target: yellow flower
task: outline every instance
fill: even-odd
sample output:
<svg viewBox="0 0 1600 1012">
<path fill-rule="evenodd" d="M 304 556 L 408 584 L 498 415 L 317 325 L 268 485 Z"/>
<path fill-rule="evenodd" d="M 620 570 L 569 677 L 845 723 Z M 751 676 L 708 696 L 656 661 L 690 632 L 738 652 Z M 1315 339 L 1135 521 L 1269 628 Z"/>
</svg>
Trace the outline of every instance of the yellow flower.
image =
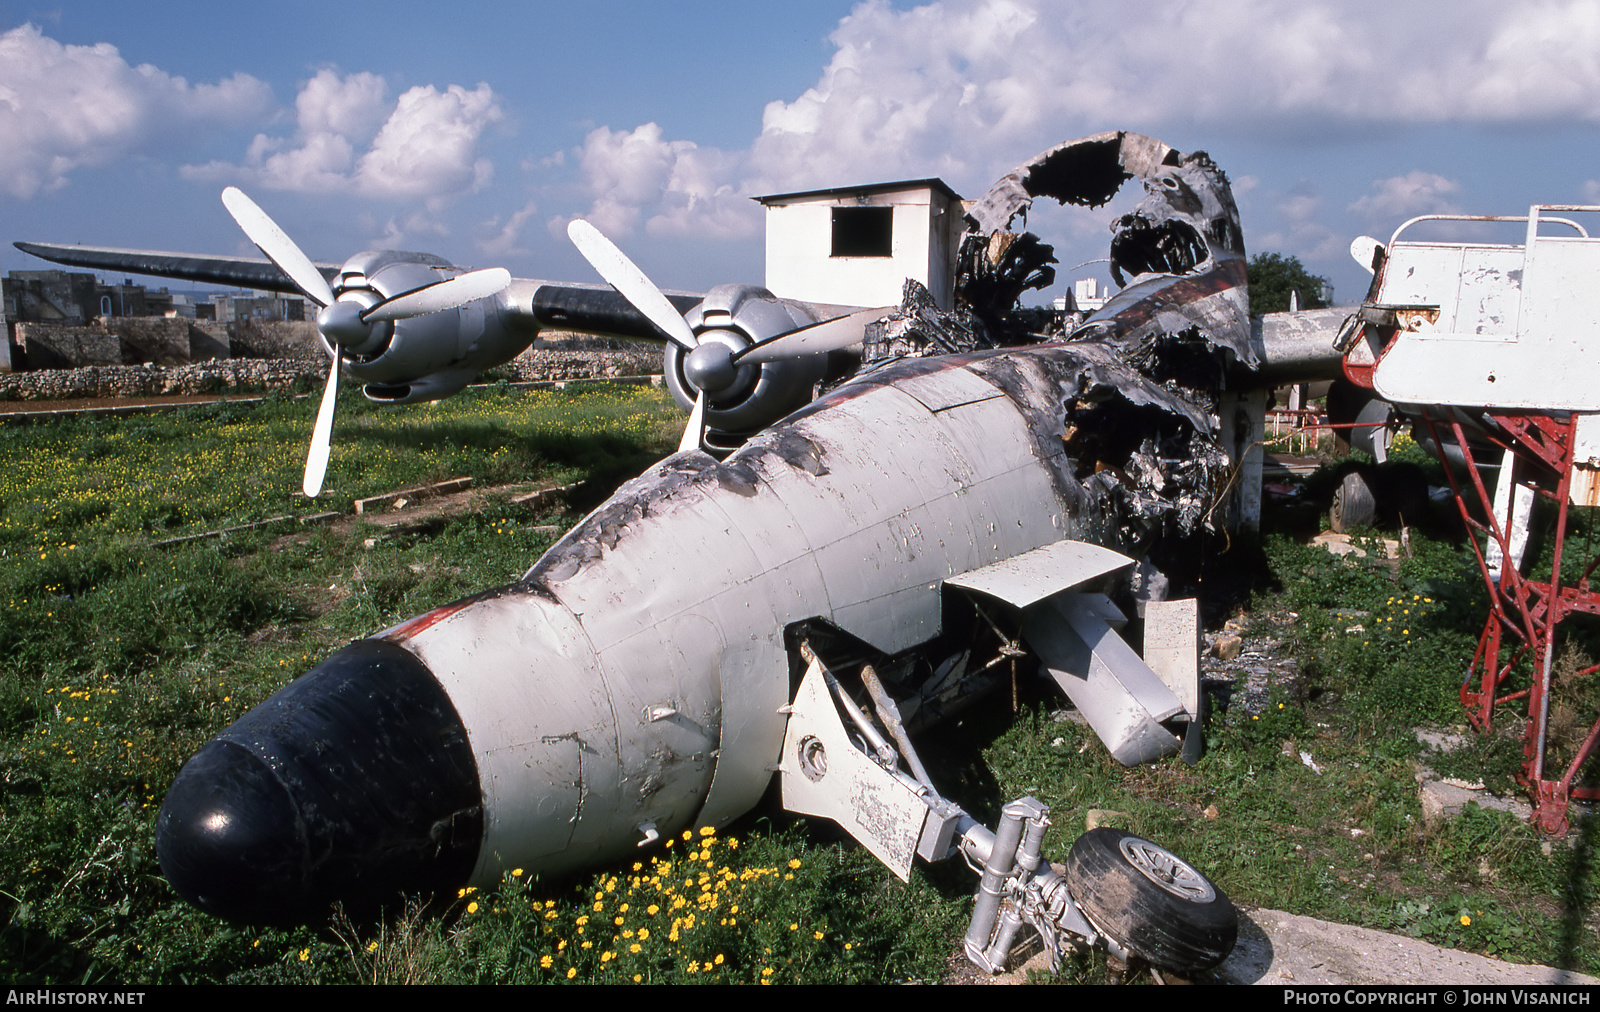
<svg viewBox="0 0 1600 1012">
<path fill-rule="evenodd" d="M 303 962 L 309 960 L 309 948 L 305 948 L 299 951 L 299 960 Z"/>
<path fill-rule="evenodd" d="M 788 863 L 788 867 L 791 869 L 797 869 L 801 867 L 801 862 L 797 859 L 791 859 Z"/>
<path fill-rule="evenodd" d="M 824 939 L 824 932 L 818 930 L 814 932 L 813 938 L 819 940 Z"/>
<path fill-rule="evenodd" d="M 604 951 L 601 956 L 601 962 L 605 963 L 615 958 L 615 953 L 610 951 Z"/>
<path fill-rule="evenodd" d="M 469 914 L 475 913 L 478 909 L 478 903 L 475 901 L 468 903 L 467 910 Z"/>
<path fill-rule="evenodd" d="M 378 943 L 375 939 L 374 941 L 370 942 L 366 949 L 368 953 L 374 952 L 378 947 Z"/>
<path fill-rule="evenodd" d="M 717 965 L 721 965 L 724 961 L 724 955 L 720 953 L 715 956 L 714 963 Z"/>
<path fill-rule="evenodd" d="M 575 967 L 570 967 L 566 974 L 567 979 L 572 979 L 577 975 L 577 971 Z"/>
<path fill-rule="evenodd" d="M 1462 926 L 1470 926 L 1471 922 L 1471 918 L 1464 914 L 1460 916 L 1460 922 Z"/>
<path fill-rule="evenodd" d="M 523 872 L 523 868 L 515 868 L 512 872 L 512 877 L 518 877 L 522 876 Z"/>
<path fill-rule="evenodd" d="M 548 954 L 543 954 L 540 959 L 540 967 L 543 969 L 550 969 L 553 964 L 553 957 Z"/>
<path fill-rule="evenodd" d="M 798 931 L 798 923 L 791 923 L 788 930 L 794 931 Z"/>
<path fill-rule="evenodd" d="M 655 904 L 650 904 L 646 909 L 647 915 L 653 916 L 659 912 L 659 906 Z"/>
</svg>

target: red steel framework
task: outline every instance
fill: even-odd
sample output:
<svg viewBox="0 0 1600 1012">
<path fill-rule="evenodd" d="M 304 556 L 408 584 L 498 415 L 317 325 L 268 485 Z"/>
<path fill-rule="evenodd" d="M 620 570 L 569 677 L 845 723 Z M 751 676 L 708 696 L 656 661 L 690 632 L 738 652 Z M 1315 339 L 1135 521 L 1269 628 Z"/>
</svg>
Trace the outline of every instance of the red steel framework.
<svg viewBox="0 0 1600 1012">
<path fill-rule="evenodd" d="M 1600 714 L 1565 769 L 1549 770 L 1548 730 L 1559 625 L 1573 613 L 1600 615 L 1600 592 L 1589 581 L 1600 562 L 1591 541 L 1585 566 L 1577 580 L 1563 584 L 1561 573 L 1566 555 L 1578 415 L 1483 412 L 1474 419 L 1486 424 L 1471 427 L 1480 447 L 1476 455 L 1460 415 L 1447 408 L 1423 408 L 1420 420 L 1432 439 L 1464 523 L 1476 536 L 1468 538 L 1489 592 L 1489 614 L 1458 694 L 1473 726 L 1482 733 L 1490 730 L 1496 708 L 1525 701 L 1524 759 L 1518 779 L 1528 789 L 1533 805 L 1532 823 L 1549 836 L 1564 836 L 1570 827 L 1567 816 L 1570 799 L 1600 799 L 1600 787 L 1573 786 L 1579 771 L 1600 745 Z M 1514 482 L 1555 504 L 1554 552 L 1547 580 L 1522 576 L 1512 544 L 1514 533 L 1504 517 L 1497 516 L 1494 491 L 1483 482 L 1480 457 L 1494 450 L 1503 451 L 1498 467 L 1512 466 Z M 1458 448 L 1466 479 L 1461 478 L 1448 460 L 1445 437 Z M 1346 367 L 1354 382 L 1370 387 L 1370 371 Z M 1511 688 L 1519 672 L 1531 672 L 1528 688 Z M 1568 674 L 1574 679 L 1600 670 L 1598 664 Z M 1349 429 L 1360 425 L 1323 424 L 1312 428 Z M 1485 553 L 1483 546 L 1495 541 L 1499 553 Z M 1498 569 L 1491 561 L 1491 554 L 1498 555 Z"/>
<path fill-rule="evenodd" d="M 1488 732 L 1498 708 L 1526 705 L 1520 780 L 1533 798 L 1532 822 L 1548 835 L 1565 835 L 1571 799 L 1600 797 L 1600 790 L 1575 783 L 1600 738 L 1598 718 L 1563 769 L 1550 751 L 1550 727 L 1560 626 L 1577 615 L 1600 615 L 1600 596 L 1589 583 L 1599 561 L 1591 539 L 1582 549 L 1587 558 L 1577 578 L 1563 581 L 1565 556 L 1579 547 L 1568 543 L 1575 465 L 1583 454 L 1583 502 L 1593 503 L 1592 447 L 1579 448 L 1580 422 L 1600 408 L 1592 375 L 1592 348 L 1600 336 L 1600 303 L 1592 280 L 1600 264 L 1600 246 L 1578 222 L 1548 212 L 1600 212 L 1600 205 L 1532 205 L 1527 216 L 1424 215 L 1402 223 L 1386 245 L 1364 238 L 1351 247 L 1358 260 L 1370 255 L 1375 280 L 1367 298 L 1336 339 L 1349 380 L 1386 398 L 1424 427 L 1445 470 L 1489 595 L 1489 612 L 1459 694 L 1474 727 Z M 1400 240 L 1410 226 L 1434 220 L 1523 224 L 1522 244 Z M 1548 578 L 1521 575 L 1522 527 L 1534 496 L 1549 501 L 1556 515 Z M 1483 471 L 1499 465 L 1494 492 L 1485 486 Z M 1596 665 L 1562 676 L 1570 680 L 1600 670 Z M 1542 234 L 1542 225 L 1556 226 L 1557 234 Z"/>
<path fill-rule="evenodd" d="M 1544 833 L 1558 837 L 1567 833 L 1569 800 L 1600 798 L 1600 789 L 1573 785 L 1579 770 L 1595 750 L 1600 731 L 1598 718 L 1565 769 L 1550 769 L 1548 739 L 1554 663 L 1560 623 L 1575 613 L 1600 614 L 1600 593 L 1589 584 L 1600 555 L 1591 555 L 1577 580 L 1563 584 L 1562 569 L 1567 542 L 1571 487 L 1579 415 L 1484 412 L 1480 417 L 1494 424 L 1476 433 L 1481 447 L 1484 442 L 1504 450 L 1501 467 L 1512 466 L 1511 479 L 1555 504 L 1554 552 L 1547 580 L 1523 576 L 1517 566 L 1509 522 L 1496 512 L 1493 491 L 1486 486 L 1460 416 L 1446 409 L 1423 410 L 1423 419 L 1450 480 L 1459 511 L 1468 529 L 1498 544 L 1499 570 L 1494 569 L 1477 536 L 1469 539 L 1489 591 L 1490 611 L 1459 695 L 1472 723 L 1480 732 L 1489 730 L 1497 707 L 1526 701 L 1523 762 L 1519 780 L 1529 790 L 1533 804 L 1532 822 Z M 1458 447 L 1466 465 L 1464 481 L 1448 466 L 1443 435 Z M 1528 688 L 1512 689 L 1518 671 L 1531 672 Z M 1576 678 L 1600 669 L 1597 665 L 1572 673 Z"/>
</svg>

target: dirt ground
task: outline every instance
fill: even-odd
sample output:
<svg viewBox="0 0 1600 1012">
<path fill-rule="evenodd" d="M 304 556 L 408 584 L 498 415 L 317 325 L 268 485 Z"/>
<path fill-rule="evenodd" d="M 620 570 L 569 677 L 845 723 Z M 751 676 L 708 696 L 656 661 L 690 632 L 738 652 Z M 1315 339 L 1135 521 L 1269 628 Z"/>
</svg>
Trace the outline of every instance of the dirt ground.
<svg viewBox="0 0 1600 1012">
<path fill-rule="evenodd" d="M 126 398 L 0 401 L 0 415 L 65 413 L 92 410 L 110 411 L 209 403 L 221 400 L 258 400 L 263 396 L 258 394 L 223 395 L 213 394 L 197 394 Z"/>
</svg>

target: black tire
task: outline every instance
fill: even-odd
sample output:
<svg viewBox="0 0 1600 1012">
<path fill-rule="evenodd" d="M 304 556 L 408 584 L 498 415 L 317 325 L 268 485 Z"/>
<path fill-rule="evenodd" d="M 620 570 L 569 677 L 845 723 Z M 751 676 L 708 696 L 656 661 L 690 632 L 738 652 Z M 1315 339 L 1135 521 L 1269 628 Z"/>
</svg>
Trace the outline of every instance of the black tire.
<svg viewBox="0 0 1600 1012">
<path fill-rule="evenodd" d="M 1155 844 L 1123 831 L 1101 827 L 1079 837 L 1068 856 L 1066 877 L 1070 895 L 1095 926 L 1129 953 L 1161 969 L 1191 976 L 1220 964 L 1231 952 L 1237 939 L 1238 915 L 1224 892 L 1191 865 Z"/>
<path fill-rule="evenodd" d="M 1377 516 L 1376 501 L 1365 477 L 1358 471 L 1352 471 L 1345 475 L 1334 496 L 1329 514 L 1330 528 L 1336 533 L 1347 533 L 1355 529 L 1373 526 Z"/>
</svg>

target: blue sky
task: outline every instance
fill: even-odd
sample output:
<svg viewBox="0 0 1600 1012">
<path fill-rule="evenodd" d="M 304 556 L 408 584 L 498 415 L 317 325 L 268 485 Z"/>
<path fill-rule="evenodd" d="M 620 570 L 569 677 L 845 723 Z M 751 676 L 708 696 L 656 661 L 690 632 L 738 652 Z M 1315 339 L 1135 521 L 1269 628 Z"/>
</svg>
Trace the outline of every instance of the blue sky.
<svg viewBox="0 0 1600 1012">
<path fill-rule="evenodd" d="M 1293 254 L 1334 281 L 1339 301 L 1359 300 L 1366 281 L 1345 250 L 1363 232 L 1385 238 L 1409 215 L 1438 212 L 1519 214 L 1536 202 L 1600 202 L 1600 0 L 1461 0 L 1449 9 L 1410 0 L 952 0 L 931 4 L 810 0 L 802 5 L 708 2 L 436 3 L 69 3 L 53 7 L 0 1 L 0 271 L 44 266 L 9 247 L 17 239 L 253 254 L 217 200 L 224 185 L 241 185 L 316 259 L 337 260 L 371 246 L 427 250 L 472 267 L 503 265 L 519 276 L 592 280 L 562 231 L 570 217 L 589 216 L 664 286 L 688 288 L 762 279 L 761 217 L 751 194 L 936 175 L 970 198 L 1011 167 L 1059 141 L 1113 128 L 1149 133 L 1183 150 L 1207 149 L 1234 181 L 1249 250 Z M 1072 265 L 1103 255 L 1110 212 L 1037 211 L 1029 227 L 1059 246 L 1064 280 L 1100 271 Z"/>
</svg>

